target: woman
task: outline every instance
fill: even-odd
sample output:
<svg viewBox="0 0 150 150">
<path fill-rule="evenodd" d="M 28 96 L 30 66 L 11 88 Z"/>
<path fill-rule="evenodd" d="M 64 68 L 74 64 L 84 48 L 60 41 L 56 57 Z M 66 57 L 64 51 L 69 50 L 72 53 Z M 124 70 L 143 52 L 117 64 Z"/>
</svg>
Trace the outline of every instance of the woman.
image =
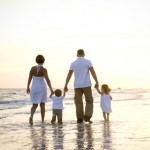
<svg viewBox="0 0 150 150">
<path fill-rule="evenodd" d="M 29 73 L 28 83 L 27 84 L 27 88 L 26 92 L 29 94 L 30 92 L 30 97 L 33 104 L 31 108 L 31 114 L 29 120 L 29 124 L 32 125 L 33 125 L 33 116 L 35 112 L 37 107 L 38 107 L 38 104 L 40 104 L 41 112 L 41 116 L 42 122 L 44 122 L 45 112 L 45 102 L 47 102 L 47 87 L 45 81 L 46 80 L 48 86 L 52 94 L 53 93 L 54 93 L 52 88 L 50 80 L 48 76 L 47 69 L 43 67 L 43 66 L 45 59 L 42 55 L 38 55 L 36 58 L 36 63 L 39 65 L 32 67 Z M 30 89 L 30 85 L 32 79 L 32 83 L 31 90 Z"/>
</svg>

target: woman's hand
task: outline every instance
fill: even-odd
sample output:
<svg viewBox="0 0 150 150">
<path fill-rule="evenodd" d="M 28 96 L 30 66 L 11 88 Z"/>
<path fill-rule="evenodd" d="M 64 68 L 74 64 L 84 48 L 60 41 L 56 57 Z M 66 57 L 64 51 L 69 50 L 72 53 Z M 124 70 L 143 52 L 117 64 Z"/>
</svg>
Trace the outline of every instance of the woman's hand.
<svg viewBox="0 0 150 150">
<path fill-rule="evenodd" d="M 30 94 L 30 88 L 27 88 L 26 91 L 27 94 Z"/>
</svg>

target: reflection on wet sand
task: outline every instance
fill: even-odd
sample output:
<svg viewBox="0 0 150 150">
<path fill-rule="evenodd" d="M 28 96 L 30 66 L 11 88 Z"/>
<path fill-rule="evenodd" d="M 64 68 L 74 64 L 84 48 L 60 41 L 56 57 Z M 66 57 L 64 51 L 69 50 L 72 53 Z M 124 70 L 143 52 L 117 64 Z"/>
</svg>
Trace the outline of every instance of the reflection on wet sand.
<svg viewBox="0 0 150 150">
<path fill-rule="evenodd" d="M 31 128 L 31 149 L 34 150 L 52 150 L 50 149 L 57 150 L 64 150 L 62 149 L 68 150 L 72 150 L 70 149 L 77 150 L 89 150 L 96 149 L 94 150 L 104 149 L 111 150 L 112 148 L 111 122 L 96 122 L 92 124 L 86 123 L 77 124 L 75 123 L 69 123 L 67 122 L 62 125 L 56 125 L 58 124 L 53 125 L 49 124 L 45 124 L 33 126 Z"/>
<path fill-rule="evenodd" d="M 36 127 L 32 126 L 31 129 L 31 138 L 33 142 L 32 143 L 32 150 L 48 150 L 47 143 L 46 134 L 46 130 L 44 125 L 40 125 L 42 126 Z"/>
<path fill-rule="evenodd" d="M 93 133 L 92 129 L 91 124 L 77 124 L 77 136 L 76 141 L 77 145 L 76 143 L 76 148 L 77 150 L 80 149 L 93 149 Z"/>
<path fill-rule="evenodd" d="M 52 132 L 53 136 L 52 134 L 53 140 L 53 149 L 56 150 L 62 150 L 63 148 L 63 140 L 64 136 L 63 131 L 63 125 L 59 125 L 57 126 L 53 125 L 53 134 Z"/>
<path fill-rule="evenodd" d="M 41 123 L 40 110 L 35 111 L 37 112 L 34 117 L 34 122 L 33 126 L 28 125 L 28 121 L 30 106 L 25 101 L 18 101 L 14 103 L 13 98 L 11 98 L 13 101 L 1 101 L 1 107 L 2 109 L 0 113 L 1 117 L 0 122 L 0 150 L 55 150 L 57 147 L 64 150 L 92 150 L 90 149 L 99 150 L 150 150 L 150 130 L 149 126 L 150 124 L 150 120 L 147 114 L 150 114 L 150 90 L 143 93 L 138 90 L 126 90 L 119 94 L 115 92 L 113 93 L 116 98 L 113 102 L 113 110 L 115 110 L 111 116 L 111 121 L 108 123 L 103 121 L 103 117 L 99 108 L 99 98 L 96 98 L 93 118 L 93 123 L 90 125 L 84 122 L 83 124 L 77 124 L 75 116 L 74 105 L 73 101 L 69 101 L 73 96 L 72 92 L 67 99 L 66 104 L 66 108 L 64 111 L 64 118 L 62 127 L 58 127 L 58 124 L 53 126 L 50 122 L 51 115 L 51 111 L 47 110 L 46 116 L 44 125 Z M 20 109 L 14 108 L 14 104 L 16 105 L 19 104 Z M 20 103 L 23 104 L 23 107 L 20 107 Z M 3 102 L 6 103 L 3 107 Z M 6 106 L 9 109 L 5 109 Z M 141 94 L 143 96 L 141 99 Z M 47 106 L 49 107 L 49 102 Z"/>
<path fill-rule="evenodd" d="M 111 129 L 111 123 L 109 122 L 105 122 L 104 120 L 103 125 L 102 132 L 103 130 L 102 135 L 102 149 L 105 149 L 110 150 L 112 148 L 112 144 Z"/>
</svg>

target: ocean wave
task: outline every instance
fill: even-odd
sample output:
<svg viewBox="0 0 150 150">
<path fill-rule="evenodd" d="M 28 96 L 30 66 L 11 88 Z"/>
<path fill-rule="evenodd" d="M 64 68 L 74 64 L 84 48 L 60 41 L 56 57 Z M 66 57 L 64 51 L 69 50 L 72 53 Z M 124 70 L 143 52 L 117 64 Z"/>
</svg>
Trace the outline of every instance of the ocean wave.
<svg viewBox="0 0 150 150">
<path fill-rule="evenodd" d="M 20 107 L 24 107 L 25 106 L 33 104 L 31 103 L 29 95 L 25 93 L 25 89 L 16 89 L 10 90 L 12 89 L 4 90 L 5 89 L 1 90 L 0 88 L 0 95 L 1 93 L 0 100 L 0 110 L 11 109 L 16 109 Z M 124 89 L 126 90 L 120 89 L 116 89 L 118 90 L 112 90 L 112 92 L 110 93 L 113 99 L 111 100 L 116 101 L 125 101 L 146 100 L 150 100 L 150 90 L 136 89 L 128 90 L 130 89 Z M 66 96 L 64 100 L 64 104 L 66 105 L 70 105 L 74 104 L 74 90 L 67 92 Z M 99 103 L 100 99 L 100 94 L 97 93 L 96 90 L 93 90 L 93 93 L 94 103 Z M 48 102 L 51 102 L 49 98 L 48 97 Z M 85 99 L 84 97 L 83 95 L 83 99 Z M 85 102 L 85 100 L 82 101 Z"/>
<path fill-rule="evenodd" d="M 30 102 L 25 100 L 4 100 L 0 101 L 0 110 L 13 109 L 17 109 L 30 104 Z"/>
</svg>

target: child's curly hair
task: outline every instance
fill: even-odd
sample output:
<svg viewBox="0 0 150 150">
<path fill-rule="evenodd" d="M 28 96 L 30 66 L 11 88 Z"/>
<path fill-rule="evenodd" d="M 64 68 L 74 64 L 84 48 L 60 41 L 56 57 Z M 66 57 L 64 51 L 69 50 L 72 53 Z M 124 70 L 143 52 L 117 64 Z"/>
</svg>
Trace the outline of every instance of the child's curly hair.
<svg viewBox="0 0 150 150">
<path fill-rule="evenodd" d="M 103 84 L 101 87 L 104 91 L 104 93 L 108 94 L 112 91 L 111 90 L 107 84 Z"/>
<path fill-rule="evenodd" d="M 62 91 L 60 89 L 56 89 L 55 91 L 55 95 L 58 97 L 62 95 Z"/>
</svg>

